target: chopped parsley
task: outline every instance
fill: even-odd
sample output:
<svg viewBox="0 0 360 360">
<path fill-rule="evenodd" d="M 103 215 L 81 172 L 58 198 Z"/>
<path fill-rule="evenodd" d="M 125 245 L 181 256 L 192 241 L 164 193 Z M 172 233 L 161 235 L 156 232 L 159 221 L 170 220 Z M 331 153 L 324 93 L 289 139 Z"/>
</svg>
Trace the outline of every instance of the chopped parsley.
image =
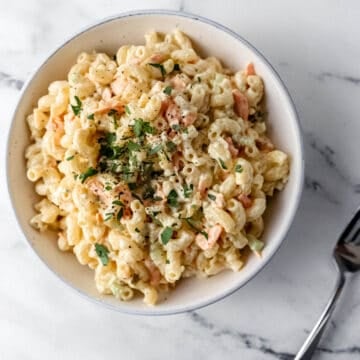
<svg viewBox="0 0 360 360">
<path fill-rule="evenodd" d="M 193 184 L 187 185 L 188 184 L 184 184 L 183 187 L 184 196 L 185 198 L 189 198 L 191 195 L 193 191 Z"/>
<path fill-rule="evenodd" d="M 108 132 L 105 137 L 106 141 L 108 144 L 112 144 L 116 139 L 116 133 L 114 133 Z"/>
<path fill-rule="evenodd" d="M 117 110 L 113 109 L 112 109 L 108 112 L 108 116 L 112 117 L 114 125 L 115 130 L 116 129 L 118 128 L 118 124 L 117 120 L 118 115 L 119 115 Z"/>
<path fill-rule="evenodd" d="M 182 132 L 187 134 L 188 133 L 188 129 L 184 127 L 179 125 L 180 124 L 174 124 L 176 125 L 172 125 L 172 129 L 177 132 Z"/>
<path fill-rule="evenodd" d="M 124 212 L 123 207 L 121 207 L 118 212 L 116 217 L 119 222 L 120 220 L 121 219 L 123 215 L 123 210 Z"/>
<path fill-rule="evenodd" d="M 177 190 L 172 189 L 169 193 L 167 197 L 167 204 L 172 207 L 177 207 L 178 205 L 178 195 L 176 191 Z"/>
<path fill-rule="evenodd" d="M 175 63 L 174 66 L 173 71 L 180 71 L 180 65 L 177 63 Z"/>
<path fill-rule="evenodd" d="M 126 114 L 130 115 L 131 113 L 130 109 L 129 109 L 128 105 L 125 105 L 125 110 Z"/>
<path fill-rule="evenodd" d="M 161 150 L 162 150 L 162 145 L 160 144 L 155 145 L 154 147 L 150 149 L 149 154 L 149 155 L 153 155 L 157 153 Z"/>
<path fill-rule="evenodd" d="M 208 233 L 207 233 L 204 231 L 200 231 L 200 235 L 201 233 L 207 240 L 208 238 Z"/>
<path fill-rule="evenodd" d="M 177 207 L 178 205 L 178 195 L 176 191 L 177 190 L 172 189 L 169 193 L 167 197 L 167 204 L 172 207 Z"/>
<path fill-rule="evenodd" d="M 155 193 L 155 191 L 150 185 L 146 187 L 144 191 L 142 196 L 144 200 L 145 199 L 152 199 Z"/>
<path fill-rule="evenodd" d="M 87 119 L 92 120 L 94 120 L 94 113 L 90 114 L 87 116 Z"/>
<path fill-rule="evenodd" d="M 82 103 L 79 98 L 80 97 L 76 96 L 74 98 L 76 102 L 76 105 L 72 105 L 71 103 L 71 107 L 73 111 L 73 112 L 76 116 L 79 115 L 82 109 Z"/>
<path fill-rule="evenodd" d="M 91 167 L 89 167 L 86 171 L 78 176 L 78 177 L 82 184 L 83 183 L 84 183 L 87 178 L 97 174 L 98 172 L 97 170 Z"/>
<path fill-rule="evenodd" d="M 129 151 L 129 152 L 138 151 L 142 148 L 141 147 L 140 144 L 136 143 L 132 141 L 129 141 L 127 145 L 127 147 Z"/>
<path fill-rule="evenodd" d="M 220 158 L 218 160 L 222 169 L 227 170 L 227 167 L 224 161 Z"/>
<path fill-rule="evenodd" d="M 157 216 L 159 212 L 155 212 L 155 211 L 153 212 L 149 214 L 148 214 L 154 223 L 159 226 L 163 226 L 162 223 L 155 217 Z"/>
<path fill-rule="evenodd" d="M 166 245 L 170 240 L 173 234 L 173 230 L 172 228 L 167 226 L 162 232 L 161 235 L 161 240 L 163 245 Z"/>
<path fill-rule="evenodd" d="M 208 198 L 213 201 L 217 200 L 216 199 L 216 196 L 212 194 L 208 194 Z"/>
<path fill-rule="evenodd" d="M 70 160 L 74 159 L 74 155 L 68 157 L 67 156 L 66 161 L 70 161 Z"/>
<path fill-rule="evenodd" d="M 139 118 L 140 119 L 135 119 L 135 122 L 133 126 L 134 134 L 138 137 L 144 136 L 146 134 L 153 134 L 155 133 L 155 129 L 151 126 L 149 122 L 145 122 L 143 119 Z"/>
<path fill-rule="evenodd" d="M 171 141 L 167 141 L 166 143 L 166 147 L 169 152 L 174 152 L 177 148 L 176 144 L 175 143 Z"/>
<path fill-rule="evenodd" d="M 106 191 L 108 191 L 112 190 L 112 187 L 110 185 L 106 185 L 105 188 Z"/>
<path fill-rule="evenodd" d="M 140 230 L 137 228 L 135 228 L 135 232 L 140 233 Z"/>
<path fill-rule="evenodd" d="M 166 71 L 163 65 L 158 63 L 149 63 L 147 64 L 155 68 L 158 68 L 161 72 L 162 77 L 165 77 L 166 73 Z"/>
<path fill-rule="evenodd" d="M 104 221 L 107 221 L 113 218 L 114 214 L 115 213 L 106 213 L 105 216 Z"/>
<path fill-rule="evenodd" d="M 188 218 L 184 218 L 184 219 L 188 225 L 196 231 L 203 235 L 207 240 L 208 238 L 208 234 L 206 232 L 199 229 L 198 226 L 201 226 L 191 217 L 186 217 Z"/>
<path fill-rule="evenodd" d="M 120 206 L 124 206 L 124 203 L 119 200 L 114 200 L 112 203 L 112 204 Z"/>
<path fill-rule="evenodd" d="M 240 173 L 244 172 L 243 171 L 243 169 L 242 165 L 238 164 L 235 166 L 235 172 Z"/>
<path fill-rule="evenodd" d="M 172 91 L 172 87 L 171 86 L 167 86 L 163 91 L 164 94 L 165 92 L 165 94 L 170 96 Z"/>
<path fill-rule="evenodd" d="M 96 243 L 95 244 L 95 249 L 96 253 L 100 259 L 102 263 L 104 266 L 108 265 L 109 261 L 108 255 L 109 253 L 109 251 L 106 246 Z"/>
</svg>

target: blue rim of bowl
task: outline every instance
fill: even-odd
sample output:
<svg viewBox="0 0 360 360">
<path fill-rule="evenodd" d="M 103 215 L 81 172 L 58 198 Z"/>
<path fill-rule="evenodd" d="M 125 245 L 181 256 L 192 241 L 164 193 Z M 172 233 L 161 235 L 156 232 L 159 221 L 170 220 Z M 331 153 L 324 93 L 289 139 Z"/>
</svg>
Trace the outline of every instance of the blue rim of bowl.
<svg viewBox="0 0 360 360">
<path fill-rule="evenodd" d="M 294 120 L 297 127 L 297 133 L 300 145 L 301 159 L 301 176 L 299 183 L 299 187 L 298 194 L 295 200 L 290 217 L 282 238 L 260 267 L 253 272 L 247 279 L 238 285 L 234 286 L 218 295 L 186 307 L 178 307 L 173 310 L 158 310 L 154 308 L 139 310 L 128 308 L 117 307 L 89 295 L 72 285 L 58 273 L 49 267 L 45 260 L 37 253 L 31 243 L 27 239 L 18 220 L 17 211 L 14 206 L 13 199 L 10 189 L 10 182 L 7 175 L 7 189 L 18 228 L 22 237 L 25 238 L 26 242 L 48 270 L 69 287 L 86 299 L 93 303 L 104 306 L 107 309 L 130 315 L 157 316 L 172 315 L 194 311 L 215 303 L 231 295 L 244 286 L 265 268 L 283 243 L 290 229 L 299 206 L 300 201 L 303 190 L 305 162 L 304 157 L 303 132 L 297 111 L 294 103 L 286 86 L 277 72 L 264 55 L 245 39 L 232 30 L 223 25 L 202 16 L 197 15 L 181 11 L 158 9 L 153 9 L 149 10 L 137 10 L 125 12 L 113 16 L 107 17 L 84 28 L 69 38 L 48 55 L 42 63 L 29 77 L 25 83 L 20 93 L 19 98 L 12 116 L 11 126 L 9 128 L 6 147 L 6 172 L 9 173 L 9 152 L 10 138 L 12 131 L 18 108 L 29 85 L 47 62 L 61 49 L 70 42 L 82 34 L 101 25 L 117 19 L 136 16 L 157 15 L 167 15 L 187 18 L 195 21 L 199 21 L 212 26 L 221 31 L 226 33 L 242 43 L 258 56 L 260 57 L 270 70 L 282 88 L 292 111 Z"/>
</svg>

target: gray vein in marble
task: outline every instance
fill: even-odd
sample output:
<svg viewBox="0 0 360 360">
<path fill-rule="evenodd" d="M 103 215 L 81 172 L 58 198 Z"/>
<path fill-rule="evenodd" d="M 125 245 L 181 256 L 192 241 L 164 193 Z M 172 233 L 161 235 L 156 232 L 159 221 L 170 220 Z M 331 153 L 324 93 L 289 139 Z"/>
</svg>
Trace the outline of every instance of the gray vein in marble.
<svg viewBox="0 0 360 360">
<path fill-rule="evenodd" d="M 335 152 L 330 146 L 326 145 L 319 144 L 319 141 L 311 134 L 307 134 L 307 138 L 309 142 L 311 148 L 321 155 L 321 156 L 329 167 L 333 168 L 336 167 L 335 161 L 334 161 L 333 157 L 335 153 Z"/>
<path fill-rule="evenodd" d="M 180 0 L 179 5 L 179 11 L 184 11 L 185 9 L 185 0 Z"/>
<path fill-rule="evenodd" d="M 305 184 L 304 182 L 305 189 L 313 191 L 318 193 L 318 194 L 326 199 L 331 203 L 335 205 L 337 205 L 341 202 L 334 197 L 332 193 L 323 187 L 318 180 L 312 178 L 307 175 L 305 177 Z"/>
<path fill-rule="evenodd" d="M 323 72 L 321 73 L 316 75 L 316 78 L 320 80 L 321 81 L 328 79 L 334 79 L 344 81 L 350 83 L 354 85 L 359 85 L 360 83 L 360 78 L 352 76 L 339 74 L 334 73 L 330 72 Z"/>
<path fill-rule="evenodd" d="M 290 64 L 286 61 L 281 61 L 277 63 L 279 64 L 277 65 L 284 67 L 288 67 Z"/>
<path fill-rule="evenodd" d="M 264 354 L 272 356 L 276 359 L 281 360 L 289 360 L 293 358 L 294 354 L 289 353 L 285 352 L 279 352 L 272 349 L 268 343 L 268 340 L 260 336 L 245 333 L 238 331 L 222 328 L 224 329 L 217 329 L 214 323 L 213 323 L 208 320 L 203 316 L 196 312 L 190 312 L 190 319 L 200 327 L 209 331 L 213 337 L 217 338 L 224 337 L 230 337 L 234 339 L 239 341 L 246 349 L 258 351 Z"/>
<path fill-rule="evenodd" d="M 2 72 L 0 72 L 0 86 L 3 85 L 7 87 L 10 87 L 15 88 L 18 90 L 19 90 L 23 87 L 24 83 L 24 81 L 15 78 L 9 74 Z"/>
<path fill-rule="evenodd" d="M 335 172 L 339 179 L 341 179 L 346 185 L 351 187 L 356 194 L 360 193 L 360 184 L 355 184 L 348 178 L 344 172 L 339 169 L 334 159 L 334 157 L 336 154 L 334 149 L 328 145 L 323 143 L 311 133 L 306 133 L 305 136 L 306 142 L 309 146 L 312 151 L 314 151 L 320 155 L 324 161 L 324 162 L 331 170 Z M 330 195 L 334 204 L 341 203 L 334 198 L 333 194 L 328 191 L 321 185 L 319 181 L 313 179 L 305 182 L 305 188 L 310 189 L 314 191 L 322 192 L 324 196 L 328 197 Z"/>
<path fill-rule="evenodd" d="M 228 329 L 218 329 L 215 324 L 210 321 L 203 316 L 196 312 L 191 312 L 189 314 L 192 321 L 200 327 L 210 332 L 212 336 L 216 338 L 223 337 L 230 337 L 240 342 L 246 349 L 258 351 L 265 355 L 269 355 L 278 360 L 290 360 L 294 358 L 295 354 L 293 353 L 283 352 L 274 350 L 269 344 L 269 340 L 263 337 L 234 330 Z M 332 349 L 324 347 L 319 347 L 316 351 L 329 354 L 360 354 L 360 347 L 355 345 L 342 348 Z"/>
<path fill-rule="evenodd" d="M 358 346 L 350 346 L 350 347 L 335 349 L 331 349 L 320 347 L 317 350 L 317 351 L 330 354 L 360 354 L 360 347 Z"/>
</svg>

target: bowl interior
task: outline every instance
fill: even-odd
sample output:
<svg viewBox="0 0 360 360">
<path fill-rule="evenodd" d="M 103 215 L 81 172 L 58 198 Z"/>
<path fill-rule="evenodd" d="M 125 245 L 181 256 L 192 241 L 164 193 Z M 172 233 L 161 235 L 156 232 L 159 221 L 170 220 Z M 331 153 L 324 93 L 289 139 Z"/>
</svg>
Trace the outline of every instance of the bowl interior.
<svg viewBox="0 0 360 360">
<path fill-rule="evenodd" d="M 24 89 L 14 116 L 9 136 L 7 159 L 8 181 L 10 194 L 19 224 L 27 240 L 46 265 L 74 288 L 94 299 L 124 312 L 159 314 L 173 313 L 193 309 L 210 303 L 230 293 L 245 283 L 264 266 L 279 246 L 286 234 L 296 210 L 302 186 L 303 172 L 301 140 L 296 115 L 290 99 L 280 80 L 263 57 L 244 41 L 240 40 L 223 28 L 192 16 L 186 16 L 174 13 L 157 13 L 145 12 L 111 19 L 94 26 L 74 37 L 52 55 L 40 68 L 29 81 Z M 34 215 L 33 204 L 37 198 L 32 185 L 25 176 L 24 150 L 29 143 L 29 134 L 25 120 L 26 116 L 36 104 L 38 98 L 46 93 L 49 82 L 67 78 L 67 73 L 81 51 L 104 51 L 113 55 L 122 44 L 143 44 L 145 32 L 151 29 L 164 32 L 178 27 L 190 36 L 197 50 L 204 56 L 212 55 L 218 57 L 225 65 L 234 70 L 244 67 L 248 62 L 252 61 L 265 82 L 269 133 L 277 146 L 291 156 L 291 169 L 289 182 L 283 192 L 277 194 L 269 204 L 265 218 L 266 229 L 263 238 L 267 243 L 261 259 L 251 256 L 242 271 L 238 273 L 227 271 L 206 280 L 190 279 L 181 282 L 176 289 L 167 296 L 167 301 L 161 303 L 154 308 L 145 307 L 140 299 L 126 303 L 120 302 L 112 297 L 99 295 L 95 287 L 92 270 L 80 265 L 72 254 L 60 252 L 57 248 L 54 233 L 38 233 L 29 224 L 30 218 Z"/>
</svg>

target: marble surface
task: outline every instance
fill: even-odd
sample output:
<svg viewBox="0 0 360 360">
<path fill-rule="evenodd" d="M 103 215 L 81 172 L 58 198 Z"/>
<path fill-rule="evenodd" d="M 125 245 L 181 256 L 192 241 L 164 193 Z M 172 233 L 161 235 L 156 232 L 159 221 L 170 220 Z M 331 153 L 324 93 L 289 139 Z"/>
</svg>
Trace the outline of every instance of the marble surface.
<svg viewBox="0 0 360 360">
<path fill-rule="evenodd" d="M 156 0 L 148 1 L 75 0 L 71 2 L 36 0 L 0 0 L 0 119 L 0 150 L 4 160 L 6 138 L 11 116 L 23 83 L 34 67 L 38 66 L 52 49 L 72 34 L 93 21 L 130 9 L 153 8 L 179 9 L 203 15 L 229 26 L 253 43 L 272 63 L 288 86 L 298 109 L 304 131 L 307 161 L 305 190 L 297 216 L 284 244 L 267 268 L 245 287 L 223 301 L 195 312 L 180 315 L 156 318 L 128 316 L 112 312 L 84 300 L 56 279 L 37 259 L 18 234 L 7 196 L 0 197 L 0 226 L 3 232 L 0 243 L 0 359 L 102 359 L 115 357 L 125 359 L 246 359 L 291 360 L 325 305 L 335 283 L 335 272 L 331 259 L 331 250 L 340 231 L 360 201 L 360 167 L 358 158 L 360 98 L 359 1 L 320 1 L 223 1 L 219 11 L 219 0 L 187 1 Z M 344 360 L 360 358 L 360 276 L 352 276 L 314 359 Z M 2 160 L 0 171 L 0 188 L 6 193 L 5 172 Z"/>
</svg>

